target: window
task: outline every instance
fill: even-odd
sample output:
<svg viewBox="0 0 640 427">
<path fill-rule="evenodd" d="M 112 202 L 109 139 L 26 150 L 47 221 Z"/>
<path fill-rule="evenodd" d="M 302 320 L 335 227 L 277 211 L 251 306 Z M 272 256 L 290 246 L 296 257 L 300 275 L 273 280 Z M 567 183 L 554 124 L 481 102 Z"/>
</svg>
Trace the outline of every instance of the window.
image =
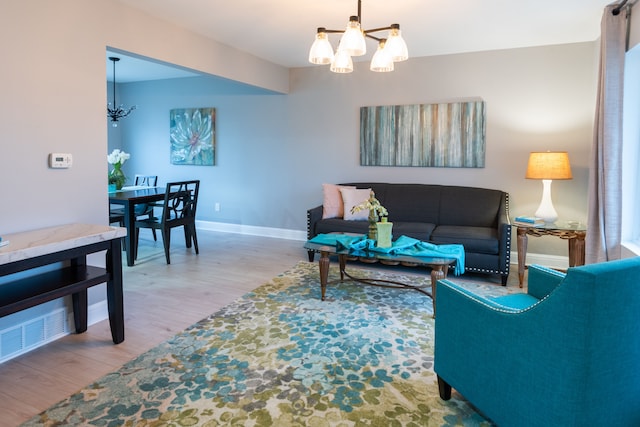
<svg viewBox="0 0 640 427">
<path fill-rule="evenodd" d="M 636 76 L 640 76 L 640 45 L 636 45 L 633 49 L 628 51 L 625 58 L 623 120 L 623 149 L 622 172 L 622 243 L 625 248 L 631 251 L 636 255 L 640 255 L 640 79 Z"/>
</svg>

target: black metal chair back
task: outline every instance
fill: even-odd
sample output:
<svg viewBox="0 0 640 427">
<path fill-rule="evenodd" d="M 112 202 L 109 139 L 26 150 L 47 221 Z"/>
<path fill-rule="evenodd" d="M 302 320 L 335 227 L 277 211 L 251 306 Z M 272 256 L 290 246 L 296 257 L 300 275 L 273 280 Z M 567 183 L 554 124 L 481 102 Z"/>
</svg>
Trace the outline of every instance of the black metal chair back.
<svg viewBox="0 0 640 427">
<path fill-rule="evenodd" d="M 156 175 L 146 175 L 136 174 L 134 180 L 134 186 L 140 186 L 153 187 L 157 186 L 158 176 Z M 143 216 L 147 215 L 149 219 L 153 218 L 154 214 L 154 207 L 158 207 L 159 205 L 154 203 L 148 204 L 139 204 L 135 206 L 135 213 L 136 217 Z M 152 229 L 152 232 L 154 240 L 157 240 L 155 229 Z"/>
<path fill-rule="evenodd" d="M 163 208 L 162 221 L 168 225 L 173 223 L 173 226 L 178 226 L 182 224 L 192 222 L 195 224 L 195 219 L 199 189 L 199 180 L 187 181 L 167 183 Z"/>
<path fill-rule="evenodd" d="M 135 175 L 134 184 L 136 186 L 144 186 L 153 187 L 157 186 L 158 175 L 137 175 L 139 174 Z"/>
<path fill-rule="evenodd" d="M 170 265 L 170 249 L 171 229 L 177 227 L 183 226 L 184 228 L 186 247 L 190 248 L 193 244 L 196 254 L 199 254 L 199 250 L 197 240 L 195 221 L 199 191 L 199 180 L 192 180 L 190 181 L 184 181 L 167 183 L 160 218 L 150 218 L 146 220 L 140 220 L 136 221 L 136 252 L 135 256 L 137 257 L 137 244 L 140 228 L 148 228 L 161 230 L 166 260 Z"/>
</svg>

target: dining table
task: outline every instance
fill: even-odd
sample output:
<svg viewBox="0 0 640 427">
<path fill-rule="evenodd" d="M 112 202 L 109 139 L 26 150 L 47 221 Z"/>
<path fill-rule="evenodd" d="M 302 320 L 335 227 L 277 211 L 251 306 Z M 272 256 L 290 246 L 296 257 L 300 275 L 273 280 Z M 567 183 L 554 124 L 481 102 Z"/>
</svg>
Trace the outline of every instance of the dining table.
<svg viewBox="0 0 640 427">
<path fill-rule="evenodd" d="M 109 197 L 109 203 L 113 205 L 121 205 L 124 209 L 124 224 L 127 230 L 127 234 L 125 238 L 125 246 L 127 265 L 132 267 L 135 263 L 135 259 L 137 239 L 135 237 L 135 223 L 136 219 L 135 210 L 135 205 L 139 204 L 152 203 L 164 200 L 166 189 L 165 187 L 154 187 L 130 186 L 108 193 Z"/>
</svg>

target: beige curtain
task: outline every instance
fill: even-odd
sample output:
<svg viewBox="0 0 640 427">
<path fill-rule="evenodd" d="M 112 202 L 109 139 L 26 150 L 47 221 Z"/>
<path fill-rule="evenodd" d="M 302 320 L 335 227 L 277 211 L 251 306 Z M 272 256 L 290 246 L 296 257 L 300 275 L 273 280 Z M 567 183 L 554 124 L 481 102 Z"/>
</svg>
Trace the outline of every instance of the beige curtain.
<svg viewBox="0 0 640 427">
<path fill-rule="evenodd" d="M 626 7 L 617 15 L 612 14 L 617 4 L 612 4 L 605 7 L 601 23 L 601 44 L 599 77 L 593 142 L 591 154 L 589 175 L 588 216 L 586 244 L 586 264 L 621 259 L 622 164 L 622 117 L 624 66 L 626 46 L 627 16 L 630 9 Z"/>
</svg>

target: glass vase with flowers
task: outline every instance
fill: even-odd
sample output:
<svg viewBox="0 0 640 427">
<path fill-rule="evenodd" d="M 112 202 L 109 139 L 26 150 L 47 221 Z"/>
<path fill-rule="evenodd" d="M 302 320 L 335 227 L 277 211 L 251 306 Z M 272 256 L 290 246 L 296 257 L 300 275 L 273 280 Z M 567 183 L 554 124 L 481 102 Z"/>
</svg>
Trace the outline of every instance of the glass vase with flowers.
<svg viewBox="0 0 640 427">
<path fill-rule="evenodd" d="M 114 149 L 111 154 L 108 155 L 108 163 L 113 165 L 113 169 L 109 172 L 108 179 L 108 183 L 116 186 L 116 190 L 121 190 L 124 185 L 126 181 L 126 176 L 122 170 L 122 166 L 126 160 L 130 159 L 130 154 L 127 153 L 118 149 Z"/>
<path fill-rule="evenodd" d="M 369 210 L 368 220 L 369 224 L 368 235 L 368 239 L 377 240 L 377 224 L 379 220 L 386 222 L 388 214 L 387 209 L 383 206 L 380 203 L 376 197 L 374 191 L 370 190 L 370 198 L 351 208 L 351 213 L 354 213 L 365 210 Z"/>
</svg>

